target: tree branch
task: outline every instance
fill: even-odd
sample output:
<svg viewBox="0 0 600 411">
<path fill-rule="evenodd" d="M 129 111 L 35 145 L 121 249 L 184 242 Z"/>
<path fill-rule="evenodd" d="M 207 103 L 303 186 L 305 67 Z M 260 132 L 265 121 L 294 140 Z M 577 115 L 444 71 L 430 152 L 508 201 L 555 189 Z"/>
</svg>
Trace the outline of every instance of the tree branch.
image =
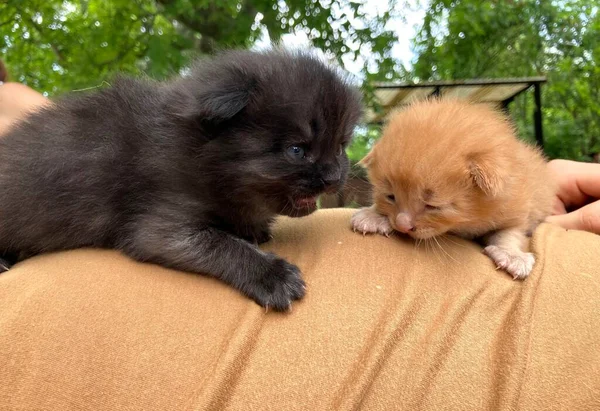
<svg viewBox="0 0 600 411">
<path fill-rule="evenodd" d="M 147 36 L 150 31 L 153 27 L 155 22 L 155 16 L 152 15 L 142 16 L 150 19 L 150 24 L 143 24 L 144 29 L 145 27 L 145 32 L 136 37 L 127 47 L 121 47 L 117 55 L 113 58 L 103 62 L 97 63 L 96 64 L 103 67 L 112 64 L 121 60 L 135 48 L 138 44 L 142 43 L 142 39 Z"/>
<path fill-rule="evenodd" d="M 17 8 L 17 13 L 22 16 L 26 16 L 26 18 L 31 24 L 34 30 L 41 36 L 41 40 L 49 44 L 60 63 L 65 60 L 64 56 L 60 50 L 56 45 L 49 41 L 45 39 L 45 34 L 41 27 L 36 23 L 30 15 L 22 11 L 21 9 Z"/>
<path fill-rule="evenodd" d="M 175 1 L 172 0 L 156 0 L 158 4 L 162 5 L 172 16 L 176 20 L 189 29 L 201 35 L 201 39 L 199 45 L 200 50 L 204 53 L 210 54 L 214 52 L 217 43 L 226 36 L 227 31 L 232 27 L 239 26 L 239 20 L 233 17 L 227 16 L 218 8 L 217 2 L 210 4 L 207 9 L 201 13 L 196 13 L 193 18 L 182 14 L 174 13 L 169 10 Z M 243 5 L 240 14 L 247 14 L 252 16 L 256 16 L 257 10 L 253 3 L 249 0 L 243 2 Z M 202 16 L 211 16 L 218 15 L 226 21 L 206 21 Z"/>
</svg>

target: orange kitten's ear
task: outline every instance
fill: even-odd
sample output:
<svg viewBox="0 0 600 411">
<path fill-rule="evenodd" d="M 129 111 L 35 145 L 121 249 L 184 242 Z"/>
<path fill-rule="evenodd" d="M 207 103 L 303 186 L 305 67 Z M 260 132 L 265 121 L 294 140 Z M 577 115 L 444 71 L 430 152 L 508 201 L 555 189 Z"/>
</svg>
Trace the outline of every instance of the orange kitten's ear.
<svg viewBox="0 0 600 411">
<path fill-rule="evenodd" d="M 468 166 L 470 176 L 474 183 L 478 187 L 487 195 L 493 197 L 497 196 L 502 190 L 504 187 L 504 170 L 500 160 L 491 153 L 481 153 L 470 156 Z"/>
<path fill-rule="evenodd" d="M 373 161 L 374 153 L 374 149 L 371 149 L 371 151 L 357 163 L 360 166 L 364 168 L 366 168 L 370 167 Z"/>
</svg>

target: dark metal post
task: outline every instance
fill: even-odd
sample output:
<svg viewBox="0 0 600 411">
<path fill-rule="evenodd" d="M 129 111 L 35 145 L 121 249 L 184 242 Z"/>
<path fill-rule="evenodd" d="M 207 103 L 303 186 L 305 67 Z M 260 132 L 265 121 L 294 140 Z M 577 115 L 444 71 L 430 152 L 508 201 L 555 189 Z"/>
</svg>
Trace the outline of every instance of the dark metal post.
<svg viewBox="0 0 600 411">
<path fill-rule="evenodd" d="M 534 83 L 534 92 L 535 104 L 534 117 L 535 137 L 538 144 L 543 150 L 544 147 L 543 129 L 542 122 L 541 99 L 541 83 Z"/>
<path fill-rule="evenodd" d="M 509 105 L 513 102 L 514 98 L 515 97 L 511 97 L 507 99 L 502 101 L 501 104 L 501 108 L 504 112 L 506 115 L 510 115 Z"/>
</svg>

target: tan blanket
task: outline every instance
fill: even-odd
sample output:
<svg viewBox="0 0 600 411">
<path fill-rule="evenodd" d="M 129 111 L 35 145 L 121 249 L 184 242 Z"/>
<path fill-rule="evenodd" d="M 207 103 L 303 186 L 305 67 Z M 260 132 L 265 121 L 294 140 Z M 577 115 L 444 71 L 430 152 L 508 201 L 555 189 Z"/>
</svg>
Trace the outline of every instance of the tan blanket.
<svg viewBox="0 0 600 411">
<path fill-rule="evenodd" d="M 79 250 L 31 258 L 0 276 L 0 409 L 5 410 L 536 410 L 600 410 L 600 236 L 543 225 L 536 231 L 531 246 L 539 261 L 528 281 L 516 282 L 493 266 L 477 245 L 453 237 L 442 242 L 443 250 L 421 247 L 401 238 L 363 237 L 349 229 L 350 210 L 324 210 L 304 219 L 280 219 L 273 242 L 265 246 L 301 266 L 308 286 L 307 296 L 288 314 L 269 312 L 214 279 L 137 263 L 113 251 Z"/>
</svg>

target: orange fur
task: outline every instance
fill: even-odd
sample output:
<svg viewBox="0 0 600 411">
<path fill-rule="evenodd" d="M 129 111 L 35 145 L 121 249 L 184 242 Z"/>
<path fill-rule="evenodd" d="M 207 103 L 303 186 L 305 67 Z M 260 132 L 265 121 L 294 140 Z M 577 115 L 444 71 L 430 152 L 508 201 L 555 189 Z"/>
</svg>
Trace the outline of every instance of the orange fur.
<svg viewBox="0 0 600 411">
<path fill-rule="evenodd" d="M 361 163 L 366 168 L 373 187 L 373 210 L 387 218 L 394 229 L 405 232 L 415 238 L 429 238 L 447 233 L 455 234 L 468 238 L 480 237 L 498 230 L 515 230 L 522 234 L 532 229 L 551 212 L 555 189 L 547 172 L 545 159 L 539 150 L 521 141 L 516 137 L 514 127 L 504 114 L 486 105 L 451 99 L 429 99 L 412 105 L 392 114 L 381 138 Z M 395 200 L 389 200 L 388 195 L 395 195 Z"/>
</svg>

